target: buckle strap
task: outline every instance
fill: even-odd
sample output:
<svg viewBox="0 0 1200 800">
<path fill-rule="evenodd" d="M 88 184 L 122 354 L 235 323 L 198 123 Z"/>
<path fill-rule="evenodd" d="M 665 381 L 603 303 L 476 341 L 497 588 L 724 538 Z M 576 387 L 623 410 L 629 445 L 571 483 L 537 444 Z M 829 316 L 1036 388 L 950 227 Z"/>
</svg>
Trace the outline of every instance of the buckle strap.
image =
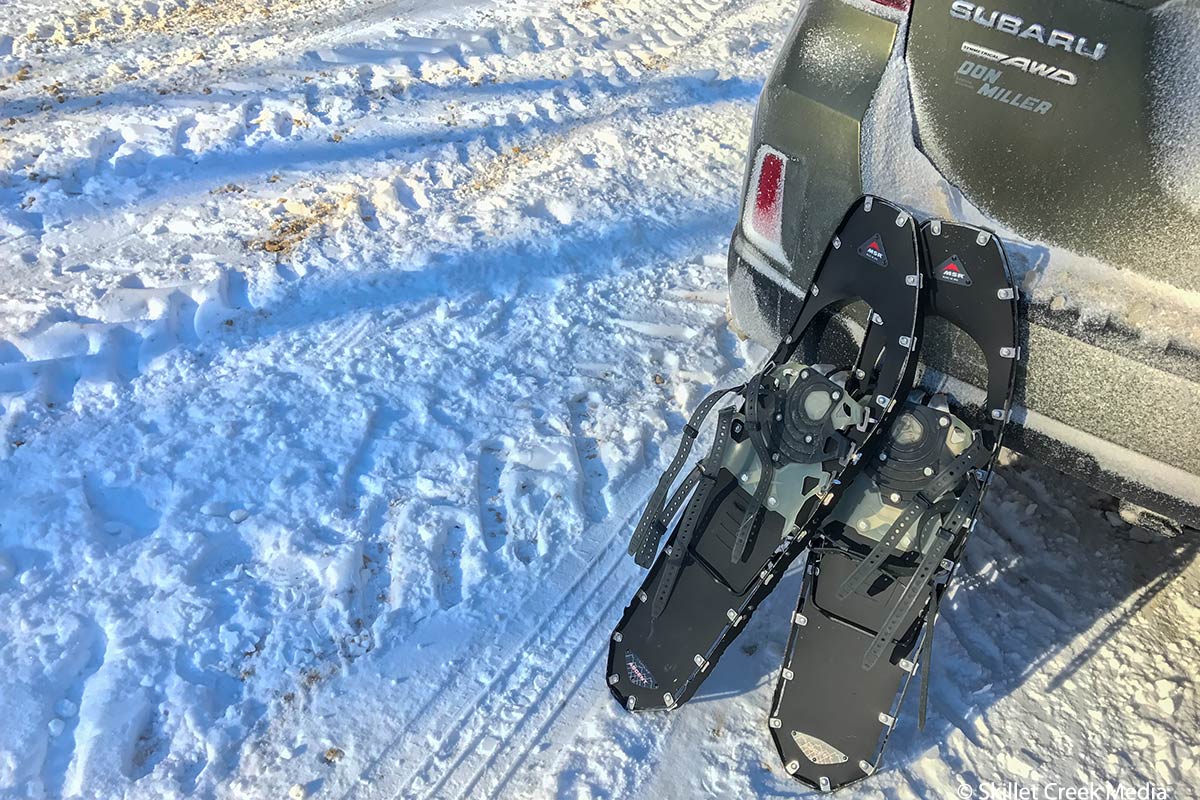
<svg viewBox="0 0 1200 800">
<path fill-rule="evenodd" d="M 909 528 L 945 494 L 957 487 L 968 474 L 984 451 L 981 440 L 977 437 L 971 445 L 952 461 L 950 465 L 926 484 L 907 505 L 882 538 L 844 581 L 838 591 L 838 600 L 844 600 L 873 581 L 881 565 L 896 547 Z M 961 523 L 951 528 L 957 529 Z"/>
<path fill-rule="evenodd" d="M 653 556 L 674 512 L 664 517 L 667 494 L 687 461 L 704 420 L 722 398 L 732 392 L 741 392 L 744 384 L 733 388 L 717 390 L 705 398 L 695 410 L 685 426 L 678 449 L 670 465 L 660 478 L 634 531 L 627 549 L 628 554 L 633 555 L 638 565 L 647 568 L 652 564 Z"/>
<path fill-rule="evenodd" d="M 928 591 L 928 586 L 945 555 L 954 541 L 954 533 L 943 527 L 938 530 L 930 549 L 925 554 L 919 564 L 916 571 L 890 612 L 865 653 L 862 665 L 866 671 L 873 668 L 895 636 L 900 626 L 920 596 Z"/>
<path fill-rule="evenodd" d="M 905 508 L 901 514 L 893 523 L 885 534 L 840 586 L 837 594 L 838 600 L 845 600 L 869 583 L 873 583 L 881 565 L 896 547 L 906 533 L 932 505 L 925 496 L 919 493 Z"/>
<path fill-rule="evenodd" d="M 775 469 L 770 457 L 770 447 L 764 436 L 759 407 L 761 386 L 765 372 L 758 374 L 749 382 L 746 397 L 745 415 L 748 435 L 761 465 L 758 485 L 739 526 L 731 552 L 731 563 L 739 563 L 745 556 L 749 543 L 751 533 L 759 513 L 766 501 L 774 481 Z"/>
<path fill-rule="evenodd" d="M 653 518 L 649 535 L 643 537 L 635 554 L 635 562 L 641 565 L 651 564 L 663 535 L 667 532 L 669 524 L 698 483 L 705 478 L 702 466 L 697 464 L 688 474 L 673 493 L 660 515 Z"/>
<path fill-rule="evenodd" d="M 722 410 L 719 415 L 716 436 L 709 454 L 704 463 L 705 469 L 698 468 L 693 471 L 699 486 L 688 505 L 668 557 L 663 564 L 658 585 L 651 609 L 651 624 L 657 619 L 665 609 L 678 579 L 685 555 L 705 510 L 728 444 L 734 411 L 731 407 Z"/>
</svg>

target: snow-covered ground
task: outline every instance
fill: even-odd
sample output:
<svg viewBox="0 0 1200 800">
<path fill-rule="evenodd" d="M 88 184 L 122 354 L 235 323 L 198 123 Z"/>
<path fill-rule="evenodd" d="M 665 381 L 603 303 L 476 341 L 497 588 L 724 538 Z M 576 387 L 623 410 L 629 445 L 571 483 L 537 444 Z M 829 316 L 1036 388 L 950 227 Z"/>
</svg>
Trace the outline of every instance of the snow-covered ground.
<svg viewBox="0 0 1200 800">
<path fill-rule="evenodd" d="M 763 354 L 726 327 L 723 252 L 733 222 L 753 101 L 795 7 L 747 0 L 422 1 L 418 0 L 7 0 L 0 5 L 0 798 L 275 797 L 299 787 L 315 798 L 795 796 L 770 745 L 764 722 L 798 581 L 786 579 L 694 701 L 672 715 L 630 716 L 611 701 L 601 672 L 608 634 L 641 575 L 623 551 L 629 528 L 694 403 L 714 385 L 748 373 Z M 992 783 L 1155 784 L 1186 798 L 1199 786 L 1200 538 L 1146 541 L 1096 494 L 1038 466 L 1009 459 L 939 630 L 928 727 L 902 720 L 885 771 L 845 796 L 930 798 Z"/>
</svg>

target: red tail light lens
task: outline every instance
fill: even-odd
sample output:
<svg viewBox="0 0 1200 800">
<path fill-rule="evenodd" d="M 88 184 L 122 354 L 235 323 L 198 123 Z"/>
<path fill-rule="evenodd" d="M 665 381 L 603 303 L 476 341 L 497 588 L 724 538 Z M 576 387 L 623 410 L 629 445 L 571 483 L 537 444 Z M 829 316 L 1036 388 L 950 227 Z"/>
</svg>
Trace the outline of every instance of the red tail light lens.
<svg viewBox="0 0 1200 800">
<path fill-rule="evenodd" d="M 783 264 L 787 263 L 782 243 L 783 204 L 787 161 L 784 155 L 764 145 L 758 152 L 754 171 L 751 177 L 750 194 L 747 200 L 743 223 L 743 227 L 748 239 L 763 252 Z"/>
<path fill-rule="evenodd" d="M 875 3 L 890 8 L 906 12 L 910 10 L 911 4 L 911 0 L 870 0 Z"/>
<path fill-rule="evenodd" d="M 781 230 L 782 214 L 782 194 L 784 170 L 784 160 L 774 153 L 765 153 L 759 168 L 759 178 L 757 183 L 753 221 L 757 231 L 778 241 Z"/>
</svg>

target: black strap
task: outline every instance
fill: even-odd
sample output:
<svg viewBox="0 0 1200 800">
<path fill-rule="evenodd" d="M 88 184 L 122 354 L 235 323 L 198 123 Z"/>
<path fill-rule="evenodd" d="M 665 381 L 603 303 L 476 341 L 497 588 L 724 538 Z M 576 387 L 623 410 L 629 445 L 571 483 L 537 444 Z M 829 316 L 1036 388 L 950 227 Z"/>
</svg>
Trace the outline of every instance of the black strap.
<svg viewBox="0 0 1200 800">
<path fill-rule="evenodd" d="M 865 585 L 873 582 L 881 565 L 896 547 L 905 534 L 931 506 L 927 499 L 919 493 L 905 508 L 886 533 L 841 585 L 837 594 L 838 600 L 845 600 Z"/>
<path fill-rule="evenodd" d="M 654 519 L 651 535 L 647 536 L 642 540 L 641 545 L 635 556 L 635 562 L 641 565 L 652 562 L 654 556 L 657 551 L 659 542 L 682 505 L 702 478 L 703 472 L 701 465 L 697 463 L 675 490 L 660 515 Z"/>
<path fill-rule="evenodd" d="M 933 637 L 941 599 L 944 589 L 935 586 L 932 591 L 925 624 L 926 628 L 918 659 L 921 672 L 921 680 L 918 713 L 919 730 L 923 730 L 926 722 L 929 684 L 932 667 Z"/>
<path fill-rule="evenodd" d="M 970 480 L 945 521 L 938 529 L 929 549 L 922 558 L 914 574 L 869 647 L 863 661 L 863 668 L 869 670 L 876 664 L 888 645 L 894 638 L 900 626 L 921 594 L 931 582 L 937 569 L 971 515 L 978 510 L 986 484 L 979 480 Z"/>
<path fill-rule="evenodd" d="M 744 384 L 733 388 L 717 390 L 705 398 L 693 413 L 684 429 L 678 450 L 670 465 L 661 477 L 631 538 L 628 548 L 628 553 L 635 556 L 636 563 L 646 569 L 652 564 L 654 555 L 674 513 L 666 515 L 664 506 L 668 492 L 686 463 L 704 420 L 721 399 L 730 393 L 742 392 Z"/>
<path fill-rule="evenodd" d="M 651 622 L 657 619 L 665 609 L 678 579 L 684 558 L 708 502 L 709 496 L 716 482 L 727 449 L 734 412 L 733 408 L 725 408 L 719 414 L 716 435 L 708 457 L 697 469 L 699 486 L 687 508 L 669 554 L 663 565 L 651 610 Z"/>
<path fill-rule="evenodd" d="M 761 465 L 758 484 L 739 526 L 731 552 L 731 563 L 739 563 L 744 558 L 756 520 L 768 497 L 774 481 L 775 469 L 771 456 L 771 448 L 764 435 L 764 427 L 760 418 L 760 390 L 765 371 L 754 377 L 748 385 L 745 410 L 748 435 Z"/>
<path fill-rule="evenodd" d="M 922 594 L 928 591 L 927 587 L 954 541 L 955 532 L 942 527 L 939 528 L 931 546 L 919 563 L 916 571 L 893 607 L 865 653 L 863 661 L 863 668 L 868 671 L 875 666 L 895 636 L 900 626 Z"/>
<path fill-rule="evenodd" d="M 967 449 L 954 459 L 948 467 L 929 481 L 908 504 L 883 537 L 845 580 L 838 591 L 838 600 L 844 600 L 874 580 L 879 568 L 913 524 L 944 495 L 954 490 L 974 467 L 978 459 L 984 452 L 981 440 L 977 437 Z"/>
</svg>

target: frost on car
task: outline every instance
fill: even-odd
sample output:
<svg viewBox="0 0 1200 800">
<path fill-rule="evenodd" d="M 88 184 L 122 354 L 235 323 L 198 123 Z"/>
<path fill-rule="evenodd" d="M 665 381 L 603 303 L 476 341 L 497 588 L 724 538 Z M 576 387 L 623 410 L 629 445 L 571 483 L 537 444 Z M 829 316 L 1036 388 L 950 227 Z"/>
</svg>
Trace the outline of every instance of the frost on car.
<svg viewBox="0 0 1200 800">
<path fill-rule="evenodd" d="M 1020 0 L 990 5 L 959 0 L 810 0 L 802 9 L 761 95 L 750 145 L 742 213 L 729 250 L 731 309 L 736 325 L 755 338 L 772 343 L 792 318 L 841 209 L 864 191 L 892 198 L 927 215 L 990 227 L 1002 236 L 1019 277 L 1026 323 L 1011 446 L 1088 480 L 1093 485 L 1182 522 L 1200 526 L 1200 456 L 1190 418 L 1200 403 L 1200 108 L 1193 100 L 1200 82 L 1200 2 L 1077 0 L 1049 4 Z M 969 416 L 981 395 L 982 363 L 973 343 L 935 324 L 926 329 L 923 382 L 949 392 Z M 859 328 L 851 313 L 831 328 L 821 346 L 836 352 Z"/>
</svg>

